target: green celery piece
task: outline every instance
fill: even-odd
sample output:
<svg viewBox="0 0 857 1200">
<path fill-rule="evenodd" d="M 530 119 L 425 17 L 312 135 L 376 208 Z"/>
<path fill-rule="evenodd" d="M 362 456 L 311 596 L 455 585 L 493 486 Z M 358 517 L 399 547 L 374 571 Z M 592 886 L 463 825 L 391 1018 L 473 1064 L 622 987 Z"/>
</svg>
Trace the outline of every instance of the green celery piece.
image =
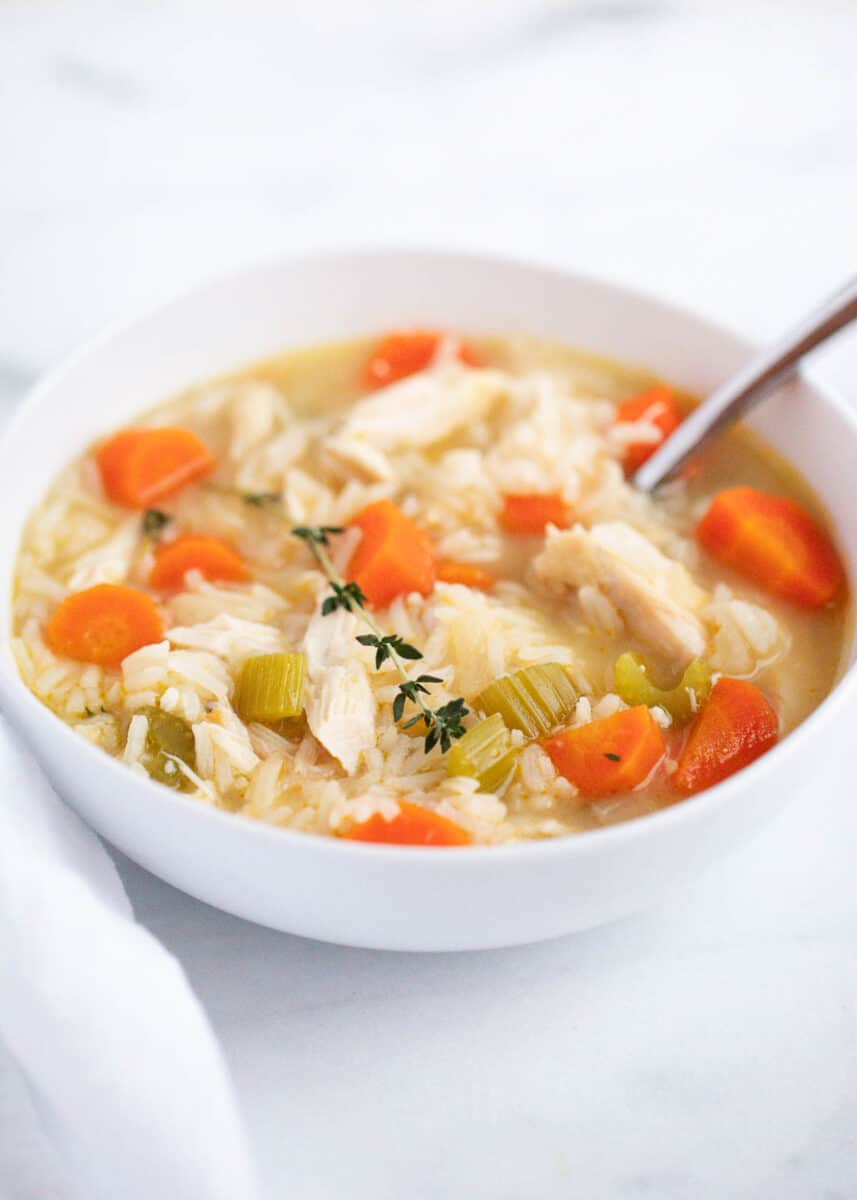
<svg viewBox="0 0 857 1200">
<path fill-rule="evenodd" d="M 481 791 L 495 791 L 506 779 L 515 767 L 518 750 L 512 746 L 511 736 L 501 716 L 495 714 L 478 723 L 451 747 L 447 755 L 447 769 L 449 775 L 463 775 L 478 779 Z"/>
<path fill-rule="evenodd" d="M 236 686 L 233 706 L 240 717 L 247 722 L 269 723 L 300 715 L 303 709 L 306 674 L 306 658 L 300 653 L 274 653 L 249 658 L 243 663 Z"/>
<path fill-rule="evenodd" d="M 148 721 L 147 737 L 142 762 L 150 776 L 163 784 L 176 790 L 183 790 L 190 782 L 173 760 L 178 758 L 193 770 L 196 765 L 195 744 L 192 726 L 183 718 L 154 706 L 145 706 L 135 713 L 146 717 Z"/>
<path fill-rule="evenodd" d="M 707 698 L 711 690 L 711 672 L 707 662 L 700 658 L 694 659 L 688 666 L 678 684 L 670 689 L 662 689 L 652 681 L 647 663 L 641 655 L 631 652 L 625 652 L 617 660 L 615 666 L 615 685 L 617 693 L 629 705 L 661 706 L 669 712 L 676 724 L 683 725 L 690 721 L 694 714 Z"/>
<path fill-rule="evenodd" d="M 521 730 L 529 739 L 544 736 L 566 720 L 576 706 L 577 694 L 564 667 L 558 663 L 549 663 L 525 668 L 501 677 L 484 689 L 474 700 L 475 707 L 487 714 L 500 714 L 508 728 Z"/>
</svg>

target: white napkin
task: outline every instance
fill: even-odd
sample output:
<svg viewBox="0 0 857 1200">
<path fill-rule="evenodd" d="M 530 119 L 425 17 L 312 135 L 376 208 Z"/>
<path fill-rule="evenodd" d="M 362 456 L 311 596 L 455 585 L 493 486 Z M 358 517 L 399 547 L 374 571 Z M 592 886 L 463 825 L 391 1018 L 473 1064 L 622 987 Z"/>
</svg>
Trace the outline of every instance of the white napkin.
<svg viewBox="0 0 857 1200">
<path fill-rule="evenodd" d="M 38 766 L 7 725 L 0 719 L 0 1034 L 29 1079 L 52 1139 L 67 1165 L 70 1183 L 88 1200 L 249 1200 L 257 1194 L 245 1140 L 222 1055 L 207 1020 L 177 961 L 135 920 L 117 872 L 95 836 L 56 797 Z"/>
</svg>

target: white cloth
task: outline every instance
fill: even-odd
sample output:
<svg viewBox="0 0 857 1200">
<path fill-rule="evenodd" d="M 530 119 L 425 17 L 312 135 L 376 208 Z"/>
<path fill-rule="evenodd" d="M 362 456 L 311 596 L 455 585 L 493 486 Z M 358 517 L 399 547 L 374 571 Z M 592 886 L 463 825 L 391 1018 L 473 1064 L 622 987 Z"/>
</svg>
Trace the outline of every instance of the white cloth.
<svg viewBox="0 0 857 1200">
<path fill-rule="evenodd" d="M 34 760 L 0 719 L 0 1034 L 29 1080 L 50 1135 L 66 1165 L 70 1181 L 84 1200 L 251 1200 L 257 1193 L 243 1132 L 220 1048 L 178 962 L 135 920 L 117 872 L 95 836 L 59 801 Z"/>
</svg>

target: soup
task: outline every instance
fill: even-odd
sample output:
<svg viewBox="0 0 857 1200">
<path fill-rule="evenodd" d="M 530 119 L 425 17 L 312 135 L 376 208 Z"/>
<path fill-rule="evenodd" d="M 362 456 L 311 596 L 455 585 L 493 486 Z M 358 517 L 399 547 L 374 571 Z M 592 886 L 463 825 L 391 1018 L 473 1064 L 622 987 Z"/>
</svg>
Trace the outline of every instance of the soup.
<svg viewBox="0 0 857 1200">
<path fill-rule="evenodd" d="M 278 826 L 356 840 L 436 845 L 491 844 L 575 833 L 650 813 L 712 785 L 757 759 L 805 718 L 831 689 L 841 666 L 848 606 L 844 574 L 811 491 L 792 469 L 745 429 L 731 432 L 656 497 L 636 492 L 628 476 L 678 423 L 691 400 L 644 373 L 529 338 L 477 338 L 411 332 L 285 354 L 167 400 L 69 465 L 28 522 L 17 563 L 13 648 L 22 677 L 35 694 L 80 735 L 136 772 L 209 804 Z"/>
</svg>

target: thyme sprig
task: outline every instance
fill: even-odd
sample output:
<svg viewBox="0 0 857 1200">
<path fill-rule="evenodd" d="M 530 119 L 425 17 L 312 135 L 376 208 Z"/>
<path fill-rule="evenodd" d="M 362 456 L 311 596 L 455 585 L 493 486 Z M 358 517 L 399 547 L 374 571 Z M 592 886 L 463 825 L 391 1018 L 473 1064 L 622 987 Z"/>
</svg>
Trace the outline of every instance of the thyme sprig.
<svg viewBox="0 0 857 1200">
<path fill-rule="evenodd" d="M 401 727 L 408 730 L 423 722 L 425 730 L 424 749 L 428 754 L 437 744 L 445 754 L 454 742 L 466 733 L 463 721 L 469 712 L 462 698 L 455 698 L 433 710 L 423 697 L 431 696 L 429 685 L 443 682 L 440 677 L 427 674 L 410 676 L 405 661 L 419 661 L 423 656 L 418 649 L 397 635 L 384 634 L 366 607 L 367 598 L 356 582 L 346 580 L 337 572 L 329 553 L 332 538 L 345 532 L 345 527 L 328 525 L 312 526 L 292 526 L 290 533 L 306 545 L 329 582 L 331 593 L 322 601 L 321 614 L 326 616 L 341 608 L 355 614 L 370 631 L 357 636 L 358 643 L 375 649 L 375 666 L 378 670 L 388 661 L 401 679 L 393 703 L 394 721 L 401 722 L 409 703 L 420 710 Z M 277 511 L 287 519 L 281 494 L 276 492 L 246 492 L 210 483 L 208 489 L 237 497 L 247 504 L 263 511 Z"/>
<path fill-rule="evenodd" d="M 464 699 L 457 698 L 435 709 L 431 708 L 422 697 L 431 695 L 428 685 L 444 682 L 438 677 L 424 673 L 412 678 L 405 665 L 405 660 L 416 661 L 424 657 L 418 649 L 398 635 L 384 634 L 365 606 L 367 599 L 356 583 L 346 581 L 339 575 L 329 555 L 330 537 L 345 532 L 342 527 L 330 526 L 292 527 L 291 534 L 306 544 L 330 583 L 332 594 L 324 599 L 321 611 L 324 616 L 341 607 L 357 615 L 370 632 L 356 636 L 359 643 L 375 650 L 375 666 L 378 670 L 388 661 L 398 673 L 400 681 L 393 703 L 393 716 L 397 723 L 401 721 L 407 704 L 411 703 L 421 710 L 402 726 L 405 730 L 423 722 L 425 727 L 424 749 L 427 754 L 438 744 L 445 754 L 454 742 L 465 734 L 463 720 L 468 714 Z"/>
<path fill-rule="evenodd" d="M 338 526 L 322 526 L 312 527 L 300 526 L 291 528 L 292 535 L 308 543 L 326 547 L 330 545 L 329 536 L 344 533 L 346 527 Z"/>
</svg>

